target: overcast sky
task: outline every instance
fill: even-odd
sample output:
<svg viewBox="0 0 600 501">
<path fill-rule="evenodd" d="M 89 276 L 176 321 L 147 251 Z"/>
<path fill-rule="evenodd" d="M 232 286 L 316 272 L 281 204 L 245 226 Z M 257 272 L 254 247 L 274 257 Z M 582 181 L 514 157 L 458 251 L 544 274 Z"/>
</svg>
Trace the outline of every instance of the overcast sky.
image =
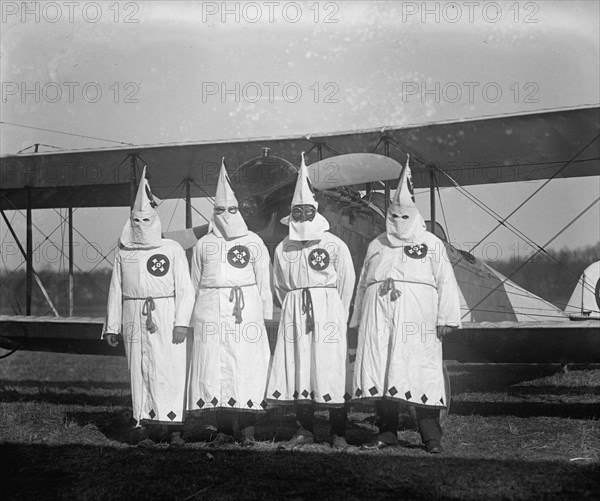
<svg viewBox="0 0 600 501">
<path fill-rule="evenodd" d="M 46 2 L 2 2 L 1 51 L 2 99 L 1 154 L 15 153 L 36 143 L 67 149 L 115 146 L 121 141 L 135 145 L 322 132 L 408 124 L 599 104 L 599 2 L 504 2 L 213 2 Z M 538 244 L 544 244 L 600 194 L 599 178 L 554 180 L 510 221 Z M 444 189 L 442 200 L 451 240 L 465 247 L 483 237 L 495 222 L 455 190 Z M 76 214 L 77 229 L 106 252 L 119 235 L 128 209 L 79 209 Z M 540 186 L 541 182 L 471 187 L 467 189 L 504 216 Z M 552 243 L 551 248 L 578 247 L 600 242 L 600 211 L 597 205 Z M 490 236 L 475 255 L 492 259 L 532 251 L 525 243 L 505 229 Z M 161 207 L 162 227 L 184 227 L 182 205 L 172 202 Z M 35 211 L 35 222 L 47 234 L 57 226 L 60 218 L 51 211 Z M 9 269 L 21 261 L 11 256 L 13 241 L 2 222 L 2 258 Z M 8 211 L 18 233 L 24 237 L 24 217 Z M 416 200 L 426 218 L 429 212 L 428 194 L 420 194 Z M 80 255 L 76 264 L 88 270 L 94 260 L 88 248 L 87 257 Z M 48 248 L 38 261 L 51 261 L 56 253 Z M 194 205 L 203 212 L 207 206 L 198 201 Z M 194 224 L 203 223 L 202 217 L 194 215 Z M 87 244 L 78 235 L 80 250 Z M 49 129 L 42 131 L 10 124 Z M 60 229 L 51 237 L 60 240 Z M 36 242 L 44 239 L 36 230 Z"/>
</svg>

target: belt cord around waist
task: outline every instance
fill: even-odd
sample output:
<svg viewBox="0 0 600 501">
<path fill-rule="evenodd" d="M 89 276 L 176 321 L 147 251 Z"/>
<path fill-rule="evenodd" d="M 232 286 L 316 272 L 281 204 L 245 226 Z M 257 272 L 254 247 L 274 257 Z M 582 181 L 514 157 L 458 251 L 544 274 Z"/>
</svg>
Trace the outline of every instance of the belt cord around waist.
<svg viewBox="0 0 600 501">
<path fill-rule="evenodd" d="M 390 278 L 386 278 L 385 280 L 381 282 L 378 292 L 380 296 L 386 296 L 391 290 L 390 298 L 392 302 L 397 300 L 401 296 L 401 292 L 395 286 L 394 280 Z"/>
<path fill-rule="evenodd" d="M 301 306 L 302 310 L 302 313 L 306 315 L 306 330 L 305 334 L 308 334 L 314 330 L 314 312 L 311 291 L 310 293 L 310 289 L 315 288 L 331 288 L 335 289 L 335 286 L 331 285 L 332 286 L 316 286 L 301 288 L 293 289 L 289 292 L 296 290 L 301 290 L 301 298 L 302 302 Z"/>
<path fill-rule="evenodd" d="M 174 293 L 172 295 L 164 296 L 149 296 L 144 298 L 140 297 L 135 297 L 123 296 L 123 301 L 134 300 L 143 300 L 144 302 L 141 314 L 147 317 L 146 322 L 146 329 L 151 333 L 156 333 L 157 328 L 152 319 L 152 311 L 155 310 L 155 306 L 154 299 L 172 298 L 176 297 Z"/>
<path fill-rule="evenodd" d="M 309 288 L 303 288 L 301 297 L 302 301 L 302 313 L 306 315 L 306 334 L 308 334 L 314 330 L 314 313 L 312 300 L 312 296 Z"/>
<path fill-rule="evenodd" d="M 245 305 L 244 297 L 242 288 L 239 286 L 233 286 L 230 292 L 229 301 L 231 302 L 235 301 L 232 315 L 235 316 L 235 323 L 239 325 L 242 321 L 242 310 L 244 309 Z"/>
<path fill-rule="evenodd" d="M 406 283 L 429 286 L 437 289 L 435 285 L 422 282 L 394 279 L 390 278 L 386 278 L 386 279 L 369 283 L 367 287 L 377 284 L 381 284 L 379 287 L 378 292 L 380 296 L 385 296 L 389 292 L 391 292 L 391 301 L 395 301 L 401 296 L 402 292 L 395 287 L 395 282 L 399 282 Z"/>
<path fill-rule="evenodd" d="M 245 307 L 245 302 L 243 292 L 243 287 L 250 287 L 256 285 L 256 283 L 248 284 L 236 286 L 232 286 L 231 289 L 229 299 L 230 303 L 235 301 L 232 316 L 235 316 L 235 323 L 238 324 L 242 323 L 242 312 Z M 202 287 L 201 285 L 200 289 L 224 289 L 229 288 L 229 286 L 221 287 Z"/>
</svg>

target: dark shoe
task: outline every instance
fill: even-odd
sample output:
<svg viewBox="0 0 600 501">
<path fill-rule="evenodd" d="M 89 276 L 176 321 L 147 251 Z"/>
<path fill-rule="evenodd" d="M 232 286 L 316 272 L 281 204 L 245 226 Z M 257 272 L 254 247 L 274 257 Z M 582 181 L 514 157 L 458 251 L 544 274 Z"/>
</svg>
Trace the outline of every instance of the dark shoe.
<svg viewBox="0 0 600 501">
<path fill-rule="evenodd" d="M 332 437 L 332 447 L 335 449 L 340 450 L 344 450 L 348 448 L 349 446 L 344 436 L 334 435 Z"/>
<path fill-rule="evenodd" d="M 254 435 L 255 429 L 255 425 L 249 425 L 240 429 L 242 441 L 241 442 L 242 447 L 250 447 L 254 446 L 257 442 Z"/>
<path fill-rule="evenodd" d="M 427 452 L 431 454 L 439 454 L 443 452 L 443 448 L 438 440 L 430 440 L 425 444 L 426 450 Z"/>
<path fill-rule="evenodd" d="M 185 446 L 185 441 L 182 437 L 180 432 L 175 432 L 171 434 L 170 442 L 169 443 L 169 447 L 174 448 L 180 448 L 184 446 Z"/>
<path fill-rule="evenodd" d="M 305 445 L 313 444 L 314 440 L 312 436 L 299 435 L 295 435 L 292 439 L 280 445 L 279 448 L 287 450 L 293 450 L 301 447 Z"/>
<path fill-rule="evenodd" d="M 155 443 L 152 439 L 148 438 L 145 439 L 140 441 L 137 445 L 138 447 L 147 448 L 153 448 L 155 444 Z"/>
<path fill-rule="evenodd" d="M 361 450 L 368 451 L 374 451 L 384 449 L 393 445 L 389 444 L 378 439 L 376 439 L 368 443 L 361 446 Z"/>
<path fill-rule="evenodd" d="M 241 442 L 242 447 L 251 447 L 255 445 L 256 443 L 256 439 L 252 436 L 247 436 L 242 439 L 242 444 Z"/>
<path fill-rule="evenodd" d="M 234 437 L 221 432 L 219 432 L 215 438 L 210 442 L 210 446 L 215 447 L 220 447 L 227 444 L 231 444 L 234 443 Z"/>
<path fill-rule="evenodd" d="M 198 441 L 208 442 L 212 441 L 215 436 L 216 438 L 216 436 L 218 432 L 217 428 L 211 425 L 207 425 L 202 428 L 202 429 L 197 440 Z"/>
<path fill-rule="evenodd" d="M 131 439 L 132 443 L 136 444 L 136 445 L 148 437 L 147 429 L 145 427 L 141 426 L 137 426 L 132 429 L 131 435 Z"/>
</svg>

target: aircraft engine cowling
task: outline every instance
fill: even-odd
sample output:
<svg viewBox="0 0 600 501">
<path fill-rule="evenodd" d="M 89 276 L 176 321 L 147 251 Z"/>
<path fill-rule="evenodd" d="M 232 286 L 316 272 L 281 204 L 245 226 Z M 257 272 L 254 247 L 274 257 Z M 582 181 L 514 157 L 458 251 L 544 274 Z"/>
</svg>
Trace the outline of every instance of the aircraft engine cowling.
<svg viewBox="0 0 600 501">
<path fill-rule="evenodd" d="M 240 211 L 249 228 L 253 231 L 258 232 L 262 230 L 271 222 L 273 214 L 280 212 L 283 207 L 281 202 L 286 200 L 288 205 L 292 195 L 297 175 L 297 168 L 285 159 L 271 155 L 268 148 L 263 148 L 263 154 L 246 162 L 230 175 L 230 179 L 239 204 Z"/>
</svg>

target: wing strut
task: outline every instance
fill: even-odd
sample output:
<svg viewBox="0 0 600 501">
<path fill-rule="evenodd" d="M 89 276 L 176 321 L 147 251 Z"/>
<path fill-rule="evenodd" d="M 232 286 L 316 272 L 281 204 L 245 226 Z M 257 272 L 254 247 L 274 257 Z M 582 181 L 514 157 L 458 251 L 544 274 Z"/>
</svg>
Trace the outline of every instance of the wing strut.
<svg viewBox="0 0 600 501">
<path fill-rule="evenodd" d="M 28 186 L 26 189 L 26 241 L 27 251 L 25 255 L 26 263 L 26 315 L 31 315 L 32 297 L 33 269 L 33 248 L 32 225 L 31 193 L 31 190 Z"/>
<path fill-rule="evenodd" d="M 130 159 L 131 172 L 130 193 L 130 207 L 132 210 L 134 204 L 138 186 L 137 177 L 137 161 L 138 157 L 135 153 L 129 155 Z"/>
<path fill-rule="evenodd" d="M 28 268 L 30 267 L 32 276 L 36 281 L 48 304 L 56 317 L 60 316 L 49 296 L 38 275 L 33 268 L 32 263 L 32 257 L 33 253 L 32 246 L 32 239 L 30 233 L 31 219 L 28 219 L 28 236 L 27 246 L 28 248 L 27 253 L 22 246 L 13 228 L 5 214 L 4 210 L 0 209 L 0 212 L 9 230 L 21 252 L 26 259 Z M 32 290 L 27 287 L 27 303 L 26 314 L 31 316 L 31 302 Z"/>
<path fill-rule="evenodd" d="M 385 182 L 385 192 L 384 190 L 385 196 L 384 204 L 385 212 L 387 218 L 387 211 L 389 207 L 390 199 L 391 198 L 390 183 L 388 179 Z M 386 157 L 390 157 L 389 138 L 387 134 L 383 137 L 384 147 L 384 154 Z"/>
<path fill-rule="evenodd" d="M 435 196 L 436 184 L 435 173 L 434 169 L 430 167 L 430 209 L 431 231 L 435 236 L 436 232 L 436 203 Z"/>
<path fill-rule="evenodd" d="M 186 215 L 186 229 L 193 228 L 192 215 L 192 208 L 191 185 L 192 179 L 188 177 L 184 180 L 185 182 L 185 193 Z M 191 248 L 186 250 L 187 259 L 191 270 L 191 265 L 193 253 L 195 251 Z"/>
<path fill-rule="evenodd" d="M 68 274 L 69 280 L 69 294 L 68 298 L 69 304 L 69 317 L 72 317 L 74 312 L 74 271 L 73 266 L 74 262 L 73 241 L 73 207 L 68 207 L 68 239 L 69 251 L 68 260 L 69 270 Z"/>
</svg>

